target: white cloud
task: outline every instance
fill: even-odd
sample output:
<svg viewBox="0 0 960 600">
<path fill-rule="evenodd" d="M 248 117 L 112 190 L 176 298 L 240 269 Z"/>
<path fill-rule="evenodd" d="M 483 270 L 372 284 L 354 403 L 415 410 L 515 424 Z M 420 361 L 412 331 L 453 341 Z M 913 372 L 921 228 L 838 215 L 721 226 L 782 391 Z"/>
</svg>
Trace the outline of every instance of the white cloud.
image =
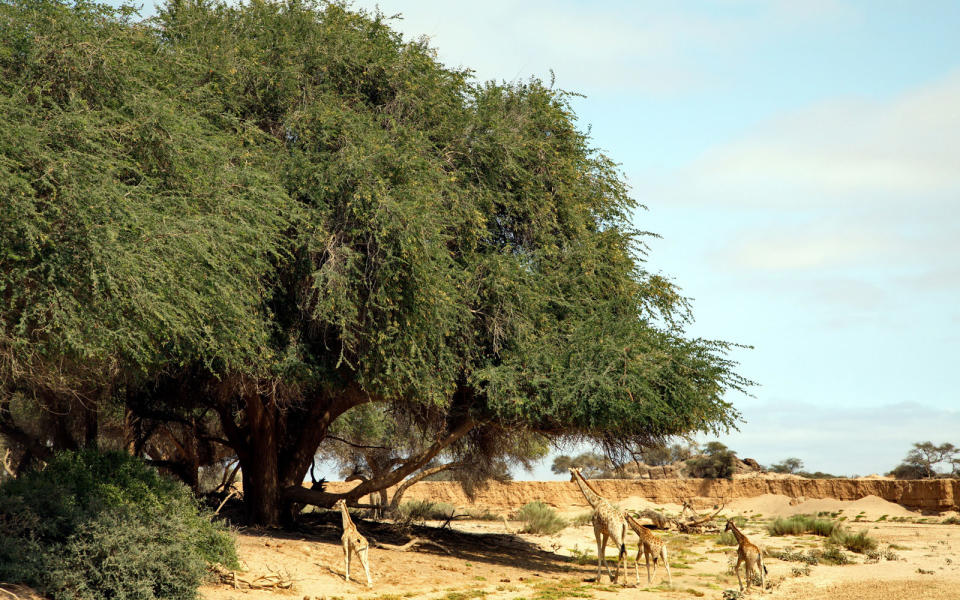
<svg viewBox="0 0 960 600">
<path fill-rule="evenodd" d="M 848 99 L 831 101 L 773 120 L 740 140 L 713 148 L 686 171 L 670 178 L 671 195 L 676 197 L 680 181 L 679 198 L 694 202 L 770 207 L 842 207 L 926 204 L 957 206 L 960 191 L 960 74 L 954 74 L 888 101 Z"/>
</svg>

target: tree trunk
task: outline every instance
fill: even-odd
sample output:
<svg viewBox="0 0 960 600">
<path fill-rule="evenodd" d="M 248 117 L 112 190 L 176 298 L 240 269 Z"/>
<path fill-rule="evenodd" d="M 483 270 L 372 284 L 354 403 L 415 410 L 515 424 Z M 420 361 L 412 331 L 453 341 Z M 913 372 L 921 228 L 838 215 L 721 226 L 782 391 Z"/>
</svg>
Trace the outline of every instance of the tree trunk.
<svg viewBox="0 0 960 600">
<path fill-rule="evenodd" d="M 249 451 L 240 455 L 243 483 L 244 504 L 248 523 L 265 526 L 276 526 L 280 524 L 281 504 L 279 479 L 277 426 L 278 410 L 276 404 L 271 400 L 266 401 L 254 391 L 246 399 L 246 413 L 249 430 Z"/>
</svg>

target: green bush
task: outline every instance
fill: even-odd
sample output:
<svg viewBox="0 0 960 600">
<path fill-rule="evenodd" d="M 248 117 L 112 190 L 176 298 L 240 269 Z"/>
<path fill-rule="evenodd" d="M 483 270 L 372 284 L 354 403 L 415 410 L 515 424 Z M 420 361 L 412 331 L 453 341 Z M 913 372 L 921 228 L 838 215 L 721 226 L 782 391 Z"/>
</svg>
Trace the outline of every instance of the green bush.
<svg viewBox="0 0 960 600">
<path fill-rule="evenodd" d="M 556 533 L 567 527 L 567 521 L 559 516 L 554 509 L 542 502 L 530 502 L 522 507 L 518 513 L 518 520 L 523 521 L 525 525 L 521 532 L 527 533 L 548 534 Z"/>
<path fill-rule="evenodd" d="M 122 453 L 87 450 L 57 455 L 43 470 L 32 471 L 0 484 L 0 581 L 27 584 L 54 600 L 141 600 L 194 598 L 209 563 L 216 562 L 236 568 L 237 559 L 233 538 L 223 527 L 209 521 L 186 486 L 163 477 L 138 459 Z"/>
<path fill-rule="evenodd" d="M 808 515 L 795 515 L 788 518 L 777 518 L 768 528 L 768 532 L 773 536 L 813 534 L 824 537 L 829 537 L 836 531 L 840 529 L 840 524 L 834 521 L 818 518 Z"/>
<path fill-rule="evenodd" d="M 401 504 L 398 508 L 401 518 L 412 521 L 437 520 L 445 520 L 450 518 L 454 513 L 456 509 L 453 505 L 446 503 L 437 503 L 424 500 L 413 500 Z"/>
<path fill-rule="evenodd" d="M 830 537 L 831 542 L 846 549 L 856 553 L 865 554 L 876 550 L 877 546 L 877 540 L 869 536 L 865 530 L 855 534 L 837 528 Z"/>
<path fill-rule="evenodd" d="M 738 546 L 738 542 L 734 534 L 730 531 L 724 531 L 716 538 L 715 543 L 722 546 Z"/>
<path fill-rule="evenodd" d="M 575 526 L 581 526 L 588 525 L 592 524 L 593 518 L 593 511 L 588 511 L 577 515 L 572 519 L 571 524 Z"/>
</svg>

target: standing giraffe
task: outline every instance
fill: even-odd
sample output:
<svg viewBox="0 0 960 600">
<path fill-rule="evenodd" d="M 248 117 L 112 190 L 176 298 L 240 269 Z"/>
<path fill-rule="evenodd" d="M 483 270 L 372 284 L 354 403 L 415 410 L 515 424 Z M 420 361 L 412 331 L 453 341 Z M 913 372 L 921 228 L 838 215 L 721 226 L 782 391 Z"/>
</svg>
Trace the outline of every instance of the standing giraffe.
<svg viewBox="0 0 960 600">
<path fill-rule="evenodd" d="M 660 537 L 653 533 L 641 524 L 629 514 L 625 514 L 627 523 L 638 535 L 640 539 L 640 544 L 635 562 L 636 579 L 638 586 L 640 582 L 639 567 L 639 559 L 642 551 L 645 559 L 648 577 L 648 585 L 653 581 L 650 567 L 652 557 L 654 576 L 658 565 L 658 559 L 662 559 L 667 574 L 668 584 L 672 586 L 672 579 L 667 554 L 666 542 Z"/>
<path fill-rule="evenodd" d="M 341 499 L 335 503 L 334 507 L 340 510 L 342 515 L 343 527 L 344 532 L 342 536 L 342 540 L 345 558 L 345 579 L 350 582 L 350 571 L 351 553 L 356 552 L 364 569 L 366 575 L 368 587 L 372 587 L 372 582 L 369 569 L 368 554 L 369 545 L 366 539 L 359 533 L 350 516 L 345 500 Z"/>
<path fill-rule="evenodd" d="M 626 551 L 625 542 L 627 527 L 624 517 L 609 501 L 599 495 L 586 481 L 578 469 L 570 468 L 571 476 L 571 481 L 577 483 L 581 491 L 593 509 L 593 516 L 592 520 L 598 549 L 598 562 L 597 583 L 601 579 L 602 568 L 606 568 L 608 575 L 613 583 L 617 583 L 619 576 L 621 563 L 623 563 L 624 573 L 626 578 Z M 605 552 L 608 536 L 619 550 L 617 562 L 616 575 L 611 575 L 609 568 L 606 564 Z"/>
<path fill-rule="evenodd" d="M 747 580 L 748 591 L 752 583 L 752 577 L 754 569 L 759 566 L 759 570 L 761 581 L 761 594 L 765 588 L 765 575 L 767 570 L 763 562 L 763 554 L 760 548 L 751 542 L 736 526 L 731 519 L 726 522 L 725 532 L 730 530 L 738 541 L 737 561 L 735 569 L 740 587 L 740 592 L 744 589 L 739 570 L 741 563 L 745 562 L 745 573 Z"/>
</svg>

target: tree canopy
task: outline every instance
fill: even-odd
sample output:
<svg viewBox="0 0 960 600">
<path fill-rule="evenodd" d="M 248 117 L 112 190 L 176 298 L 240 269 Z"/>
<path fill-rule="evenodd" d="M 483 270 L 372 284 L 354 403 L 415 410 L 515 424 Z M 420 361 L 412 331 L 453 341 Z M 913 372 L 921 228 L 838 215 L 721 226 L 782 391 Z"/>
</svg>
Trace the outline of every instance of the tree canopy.
<svg viewBox="0 0 960 600">
<path fill-rule="evenodd" d="M 689 305 L 669 279 L 648 270 L 644 233 L 632 224 L 636 207 L 616 166 L 579 130 L 567 94 L 540 81 L 475 83 L 470 72 L 442 66 L 425 39 L 404 40 L 382 15 L 351 11 L 341 3 L 170 0 L 153 20 L 138 21 L 134 9 L 54 0 L 1 0 L 0 5 L 0 367 L 0 432 L 39 459 L 48 447 L 97 442 L 111 409 L 125 415 L 127 446 L 139 451 L 158 428 L 174 424 L 193 439 L 178 450 L 197 466 L 216 444 L 238 455 L 252 521 L 275 523 L 285 502 L 333 503 L 335 496 L 299 486 L 330 428 L 343 415 L 371 402 L 418 440 L 385 475 L 357 486 L 348 499 L 396 484 L 448 450 L 492 458 L 530 440 L 592 439 L 611 452 L 662 443 L 672 435 L 728 429 L 739 415 L 723 394 L 749 386 L 726 355 L 730 344 L 687 336 Z M 83 415 L 66 427 L 54 414 Z"/>
</svg>

